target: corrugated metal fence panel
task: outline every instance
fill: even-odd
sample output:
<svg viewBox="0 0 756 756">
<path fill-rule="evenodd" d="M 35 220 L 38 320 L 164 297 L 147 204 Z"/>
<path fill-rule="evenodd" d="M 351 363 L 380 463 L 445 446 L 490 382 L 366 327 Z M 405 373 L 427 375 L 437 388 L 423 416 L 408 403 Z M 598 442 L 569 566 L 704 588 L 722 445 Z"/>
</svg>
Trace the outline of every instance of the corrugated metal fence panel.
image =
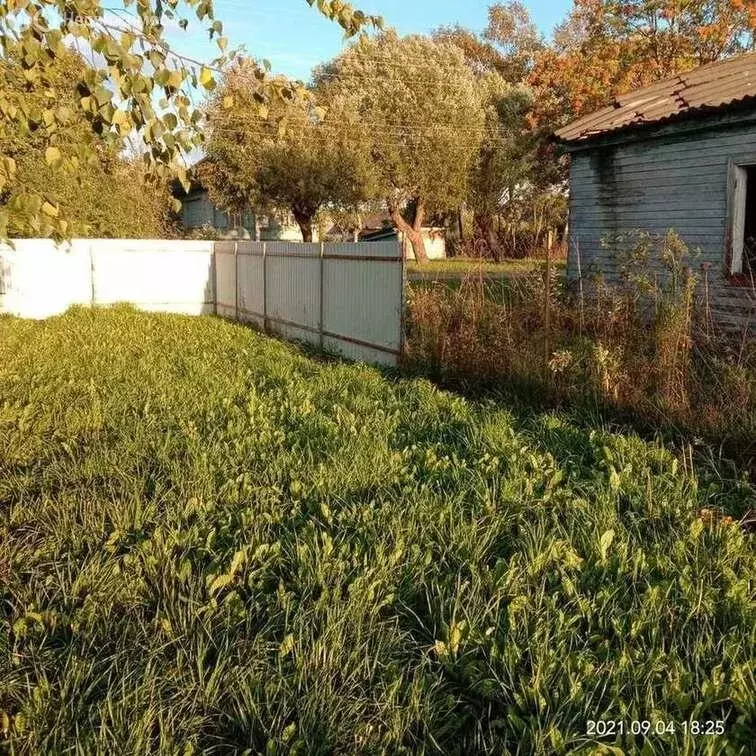
<svg viewBox="0 0 756 756">
<path fill-rule="evenodd" d="M 231 241 L 215 242 L 215 271 L 216 293 L 216 311 L 218 315 L 231 318 L 237 317 L 237 297 L 236 242 Z"/>
<path fill-rule="evenodd" d="M 259 242 L 240 241 L 237 248 L 237 255 L 239 295 L 239 319 L 263 327 L 264 323 L 265 299 L 265 290 L 263 276 L 264 269 L 263 256 L 264 244 Z"/>
<path fill-rule="evenodd" d="M 104 305 L 128 301 L 141 309 L 189 314 L 211 314 L 215 308 L 215 271 L 213 242 L 198 241 L 93 240 L 95 278 L 94 283 L 95 303 Z"/>
<path fill-rule="evenodd" d="M 311 343 L 319 344 L 321 283 L 320 278 L 320 243 L 266 242 L 266 252 L 265 261 L 266 269 L 265 290 L 267 323 L 269 328 L 286 337 L 294 338 Z"/>
<path fill-rule="evenodd" d="M 323 303 L 324 347 L 350 359 L 396 365 L 401 347 L 401 330 L 403 299 L 403 266 L 400 244 L 395 240 L 366 244 L 327 244 L 324 257 Z"/>
<path fill-rule="evenodd" d="M 233 242 L 122 240 L 76 240 L 58 247 L 50 240 L 18 240 L 14 248 L 0 245 L 0 311 L 22 316 L 42 318 L 61 313 L 73 304 L 111 304 L 127 301 L 142 309 L 191 314 L 213 313 L 254 323 L 288 337 L 321 345 L 350 359 L 396 364 L 401 347 L 401 328 L 403 301 L 403 263 L 397 241 L 362 244 L 307 244 L 283 242 Z"/>
<path fill-rule="evenodd" d="M 22 239 L 14 241 L 14 246 L 0 245 L 0 311 L 21 317 L 44 318 L 60 314 L 74 304 L 90 304 L 91 298 L 89 243 L 78 240 L 57 246 L 50 239 Z"/>
</svg>

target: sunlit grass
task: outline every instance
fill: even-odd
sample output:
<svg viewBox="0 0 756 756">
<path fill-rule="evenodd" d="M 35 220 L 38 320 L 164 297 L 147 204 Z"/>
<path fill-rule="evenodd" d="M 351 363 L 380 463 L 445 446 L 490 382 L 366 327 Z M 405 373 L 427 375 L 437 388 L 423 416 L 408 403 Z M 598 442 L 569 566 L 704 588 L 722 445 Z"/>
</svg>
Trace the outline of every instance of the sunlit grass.
<svg viewBox="0 0 756 756">
<path fill-rule="evenodd" d="M 408 272 L 430 276 L 441 274 L 460 276 L 471 275 L 478 273 L 488 276 L 500 276 L 504 277 L 510 274 L 521 274 L 543 269 L 546 264 L 545 259 L 533 258 L 526 258 L 508 259 L 498 262 L 491 260 L 475 258 L 458 257 L 429 261 L 420 265 L 413 261 L 407 263 Z M 561 270 L 565 268 L 565 260 L 552 260 L 552 265 Z"/>
<path fill-rule="evenodd" d="M 392 381 L 373 368 L 311 361 L 291 347 L 217 319 L 143 314 L 121 309 L 77 310 L 43 323 L 0 318 L 0 747 L 12 752 L 189 753 L 532 753 L 590 752 L 598 741 L 585 735 L 587 719 L 674 721 L 724 719 L 726 735 L 714 741 L 685 735 L 683 729 L 648 739 L 649 754 L 728 746 L 746 754 L 754 726 L 753 542 L 737 525 L 696 516 L 702 507 L 737 516 L 755 504 L 752 488 L 709 471 L 694 479 L 662 445 L 577 424 L 564 415 L 529 413 L 467 402 L 421 381 Z M 639 753 L 641 737 L 603 741 Z"/>
</svg>

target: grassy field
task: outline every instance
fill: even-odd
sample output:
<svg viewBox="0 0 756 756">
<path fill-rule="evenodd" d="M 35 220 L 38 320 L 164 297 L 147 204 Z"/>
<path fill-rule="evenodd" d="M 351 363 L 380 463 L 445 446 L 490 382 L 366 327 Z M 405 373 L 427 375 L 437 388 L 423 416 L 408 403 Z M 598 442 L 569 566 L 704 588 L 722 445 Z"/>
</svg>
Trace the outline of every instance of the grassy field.
<svg viewBox="0 0 756 756">
<path fill-rule="evenodd" d="M 522 275 L 545 267 L 545 260 L 534 258 L 510 259 L 498 263 L 491 260 L 458 257 L 438 260 L 431 260 L 423 264 L 412 262 L 407 263 L 407 270 L 410 275 L 422 274 L 423 277 L 438 276 L 461 277 L 471 274 L 480 273 L 489 277 L 506 277 L 512 275 Z M 557 260 L 552 263 L 560 269 L 565 267 L 565 260 Z"/>
<path fill-rule="evenodd" d="M 16 753 L 374 753 L 642 753 L 748 753 L 755 724 L 753 540 L 730 520 L 754 505 L 754 490 L 722 469 L 697 470 L 662 445 L 580 422 L 575 417 L 465 401 L 421 381 L 392 379 L 372 368 L 310 360 L 294 348 L 217 319 L 151 315 L 120 309 L 77 310 L 43 323 L 0 318 L 0 750 Z M 589 720 L 648 720 L 649 735 L 589 736 Z M 707 720 L 724 722 L 721 736 L 689 734 Z"/>
<path fill-rule="evenodd" d="M 521 292 L 523 285 L 529 277 L 545 270 L 545 260 L 533 258 L 511 259 L 498 263 L 489 260 L 465 258 L 451 258 L 443 260 L 432 260 L 422 265 L 412 262 L 407 263 L 408 291 L 435 291 L 442 294 L 459 291 L 467 287 L 480 287 L 487 300 L 496 303 L 508 303 Z M 563 277 L 566 269 L 565 260 L 553 260 L 552 264 L 557 276 Z"/>
</svg>

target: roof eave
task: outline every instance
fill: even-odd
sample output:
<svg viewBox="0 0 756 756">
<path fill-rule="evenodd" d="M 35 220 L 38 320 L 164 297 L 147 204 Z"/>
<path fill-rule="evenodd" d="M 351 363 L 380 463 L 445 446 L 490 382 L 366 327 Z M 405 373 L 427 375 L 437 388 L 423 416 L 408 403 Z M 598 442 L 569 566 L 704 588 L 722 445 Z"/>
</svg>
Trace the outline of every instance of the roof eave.
<svg viewBox="0 0 756 756">
<path fill-rule="evenodd" d="M 708 119 L 712 116 L 733 114 L 756 107 L 756 96 L 750 96 L 721 106 L 703 106 L 695 109 L 673 114 L 661 119 L 631 123 L 619 127 L 572 139 L 559 138 L 556 134 L 552 135 L 552 140 L 561 148 L 568 152 L 575 152 L 609 142 L 623 142 L 638 136 L 647 136 L 651 138 L 656 137 L 655 131 L 679 124 L 689 123 L 694 124 L 698 121 L 705 121 L 693 126 L 692 130 L 704 129 L 726 124 L 711 124 Z"/>
</svg>

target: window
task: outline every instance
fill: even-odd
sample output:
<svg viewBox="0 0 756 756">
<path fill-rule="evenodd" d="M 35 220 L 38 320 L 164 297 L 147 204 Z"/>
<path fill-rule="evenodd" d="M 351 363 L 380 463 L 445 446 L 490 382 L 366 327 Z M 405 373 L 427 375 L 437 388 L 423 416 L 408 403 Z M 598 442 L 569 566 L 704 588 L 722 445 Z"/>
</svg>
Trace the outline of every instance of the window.
<svg viewBox="0 0 756 756">
<path fill-rule="evenodd" d="M 756 165 L 734 165 L 731 187 L 732 211 L 730 273 L 735 276 L 745 275 L 749 278 L 756 275 Z"/>
</svg>

